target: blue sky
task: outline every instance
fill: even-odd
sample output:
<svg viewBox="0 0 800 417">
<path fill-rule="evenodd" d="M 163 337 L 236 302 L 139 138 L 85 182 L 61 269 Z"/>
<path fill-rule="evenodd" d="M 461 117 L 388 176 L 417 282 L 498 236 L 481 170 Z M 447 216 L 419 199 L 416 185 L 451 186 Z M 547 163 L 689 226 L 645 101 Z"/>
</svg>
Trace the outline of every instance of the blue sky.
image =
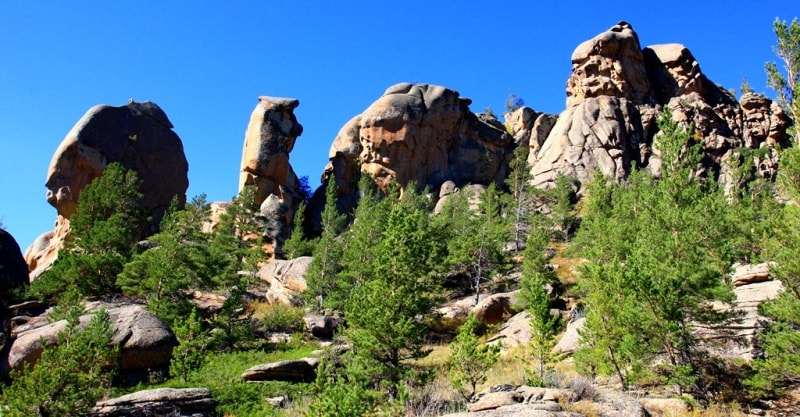
<svg viewBox="0 0 800 417">
<path fill-rule="evenodd" d="M 363 111 L 391 85 L 402 81 L 444 85 L 473 100 L 472 110 L 478 112 L 490 106 L 499 114 L 509 93 L 517 94 L 536 110 L 559 114 L 565 107 L 565 83 L 570 71 L 570 56 L 576 45 L 624 19 L 638 32 L 642 46 L 673 42 L 688 45 L 709 78 L 727 88 L 738 88 L 746 76 L 756 91 L 767 92 L 763 63 L 774 58 L 772 24 L 776 16 L 789 21 L 800 14 L 800 1 L 749 1 L 647 2 L 613 1 L 596 2 L 358 1 L 351 2 L 263 1 L 215 2 L 207 1 L 0 1 L 0 220 L 24 249 L 40 234 L 52 228 L 57 212 L 46 202 L 44 184 L 50 157 L 69 130 L 90 107 L 97 104 L 123 105 L 129 99 L 155 101 L 167 113 L 183 142 L 189 165 L 189 198 L 204 192 L 211 201 L 227 200 L 236 194 L 244 132 L 259 95 L 299 98 L 296 114 L 304 129 L 290 158 L 296 172 L 317 185 L 333 138 L 349 119 Z"/>
</svg>

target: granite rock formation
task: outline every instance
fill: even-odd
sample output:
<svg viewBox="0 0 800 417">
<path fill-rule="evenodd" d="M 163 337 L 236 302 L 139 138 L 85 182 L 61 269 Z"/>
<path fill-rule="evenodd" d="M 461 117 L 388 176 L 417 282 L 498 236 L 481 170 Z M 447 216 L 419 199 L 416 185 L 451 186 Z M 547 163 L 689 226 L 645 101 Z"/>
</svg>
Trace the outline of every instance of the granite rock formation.
<svg viewBox="0 0 800 417">
<path fill-rule="evenodd" d="M 529 158 L 534 185 L 541 188 L 551 188 L 558 173 L 575 177 L 582 182 L 588 180 L 595 170 L 617 180 L 625 179 L 632 168 L 648 168 L 658 175 L 661 163 L 658 148 L 656 119 L 666 106 L 670 109 L 675 119 L 686 126 L 693 125 L 696 138 L 701 140 L 706 155 L 702 166 L 715 174 L 725 174 L 729 161 L 742 161 L 741 148 L 766 149 L 755 154 L 753 169 L 764 177 L 774 178 L 777 161 L 776 145 L 788 146 L 787 130 L 791 123 L 778 105 L 762 95 L 745 94 L 738 103 L 731 93 L 710 81 L 702 72 L 699 64 L 687 47 L 679 44 L 664 44 L 641 48 L 637 35 L 628 23 L 622 21 L 608 30 L 580 44 L 572 54 L 572 73 L 566 85 L 567 106 L 540 147 L 532 143 Z"/>
<path fill-rule="evenodd" d="M 56 208 L 58 213 L 54 230 L 41 235 L 27 251 L 25 257 L 33 280 L 51 265 L 69 233 L 69 219 L 76 210 L 81 190 L 93 180 L 100 176 L 109 163 L 118 162 L 128 169 L 136 171 L 141 181 L 140 190 L 143 196 L 139 203 L 151 215 L 151 222 L 139 233 L 144 237 L 155 231 L 174 197 L 178 199 L 181 204 L 185 203 L 188 184 L 188 165 L 180 138 L 172 129 L 173 125 L 159 106 L 152 102 L 137 102 L 130 100 L 128 104 L 119 107 L 100 105 L 90 108 L 65 137 L 53 155 L 47 174 L 47 201 Z"/>
<path fill-rule="evenodd" d="M 300 102 L 294 99 L 261 96 L 251 116 L 245 136 L 239 184 L 240 191 L 249 184 L 256 187 L 256 204 L 260 206 L 260 214 L 263 218 L 266 237 L 273 242 L 273 251 L 279 253 L 283 242 L 290 234 L 290 226 L 294 213 L 303 197 L 300 192 L 300 183 L 289 162 L 289 154 L 293 148 L 297 137 L 302 134 L 303 128 L 296 118 L 293 112 Z"/>
<path fill-rule="evenodd" d="M 105 400 L 98 402 L 91 412 L 90 416 L 96 417 L 160 416 L 193 417 L 209 417 L 216 414 L 215 409 L 216 405 L 211 392 L 208 388 L 159 388 L 155 389 L 139 391 L 119 397 Z"/>
<path fill-rule="evenodd" d="M 403 189 L 412 182 L 422 189 L 427 187 L 435 195 L 445 181 L 453 181 L 456 185 L 502 183 L 507 173 L 506 161 L 513 139 L 496 120 L 492 122 L 480 118 L 469 110 L 470 99 L 461 97 L 457 91 L 434 85 L 402 83 L 388 88 L 384 94 L 361 114 L 353 118 L 342 128 L 332 144 L 329 154 L 329 162 L 322 176 L 323 185 L 335 175 L 340 203 L 346 207 L 352 205 L 360 174 L 368 175 L 383 191 L 394 181 Z M 318 189 L 316 200 L 323 200 Z"/>
</svg>

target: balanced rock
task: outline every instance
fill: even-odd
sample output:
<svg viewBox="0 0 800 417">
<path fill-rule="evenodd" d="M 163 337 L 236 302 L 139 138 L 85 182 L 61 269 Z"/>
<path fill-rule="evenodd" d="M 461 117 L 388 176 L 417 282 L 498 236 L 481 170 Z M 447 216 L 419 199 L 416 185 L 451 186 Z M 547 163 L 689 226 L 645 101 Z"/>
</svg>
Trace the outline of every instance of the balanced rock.
<svg viewBox="0 0 800 417">
<path fill-rule="evenodd" d="M 240 192 L 246 185 L 254 185 L 256 189 L 255 203 L 261 207 L 261 214 L 265 222 L 266 234 L 274 243 L 273 250 L 279 252 L 283 241 L 289 236 L 289 227 L 295 210 L 302 200 L 299 181 L 289 162 L 289 154 L 292 150 L 298 136 L 302 134 L 303 128 L 296 118 L 293 112 L 300 102 L 296 99 L 280 98 L 261 96 L 251 116 L 245 135 L 239 184 Z"/>
<path fill-rule="evenodd" d="M 81 326 L 88 325 L 93 313 L 104 307 L 109 315 L 114 332 L 112 344 L 120 346 L 120 355 L 117 365 L 117 370 L 135 370 L 155 368 L 169 364 L 173 347 L 177 345 L 177 340 L 169 327 L 159 318 L 141 305 L 135 304 L 115 305 L 95 302 L 86 305 L 87 313 L 80 317 Z M 58 333 L 67 327 L 66 319 L 50 323 L 44 315 L 27 321 L 27 323 L 14 329 L 11 339 L 12 343 L 8 352 L 8 357 L 3 359 L 2 368 L 3 374 L 7 374 L 10 370 L 19 370 L 28 364 L 36 364 L 45 346 L 52 346 L 57 343 Z"/>
<path fill-rule="evenodd" d="M 28 268 L 19 246 L 13 236 L 7 231 L 0 229 L 0 293 L 4 293 L 22 287 L 29 283 Z"/>
<path fill-rule="evenodd" d="M 242 374 L 242 378 L 246 381 L 274 381 L 297 382 L 311 382 L 315 380 L 316 376 L 316 370 L 320 362 L 318 358 L 309 357 L 296 360 L 289 360 L 255 366 L 248 369 Z"/>
<path fill-rule="evenodd" d="M 205 388 L 185 388 L 181 389 L 169 388 L 159 388 L 148 390 L 140 391 L 119 397 L 98 402 L 91 412 L 91 417 L 114 417 L 147 416 L 202 417 L 209 417 L 214 415 L 216 404 L 209 389 Z"/>
<path fill-rule="evenodd" d="M 58 213 L 55 230 L 40 237 L 25 254 L 33 280 L 50 266 L 68 234 L 70 217 L 75 213 L 81 191 L 93 180 L 101 175 L 108 163 L 117 162 L 137 173 L 141 183 L 140 191 L 143 195 L 139 202 L 151 218 L 151 222 L 144 229 L 137 231 L 144 237 L 155 231 L 174 197 L 182 204 L 187 200 L 185 194 L 188 187 L 188 167 L 181 140 L 172 129 L 173 125 L 159 106 L 151 102 L 131 102 L 119 107 L 99 105 L 88 110 L 66 136 L 53 155 L 47 174 L 47 201 L 56 208 Z"/>
<path fill-rule="evenodd" d="M 461 97 L 457 91 L 434 85 L 402 83 L 388 88 L 384 94 L 361 114 L 353 118 L 340 130 L 331 147 L 328 164 L 323 175 L 323 183 L 327 183 L 328 178 L 335 175 L 339 199 L 345 199 L 355 193 L 359 176 L 363 173 L 369 176 L 381 189 L 386 190 L 393 180 L 403 189 L 412 181 L 421 189 L 426 187 L 436 194 L 444 182 L 451 180 L 459 187 L 469 183 L 487 185 L 493 182 L 501 184 L 506 176 L 506 158 L 513 140 L 498 123 L 482 120 L 468 109 L 471 100 Z"/>
</svg>

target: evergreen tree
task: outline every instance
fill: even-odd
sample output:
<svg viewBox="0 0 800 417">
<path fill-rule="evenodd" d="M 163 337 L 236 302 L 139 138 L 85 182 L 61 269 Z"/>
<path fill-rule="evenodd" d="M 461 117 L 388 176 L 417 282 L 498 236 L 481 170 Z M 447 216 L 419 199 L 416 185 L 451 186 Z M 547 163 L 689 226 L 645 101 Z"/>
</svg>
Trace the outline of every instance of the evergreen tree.
<svg viewBox="0 0 800 417">
<path fill-rule="evenodd" d="M 148 239 L 152 247 L 134 256 L 119 275 L 116 282 L 126 295 L 139 297 L 147 303 L 149 309 L 171 324 L 178 318 L 187 316 L 193 308 L 186 294 L 191 289 L 200 289 L 212 287 L 209 277 L 214 275 L 212 270 L 213 264 L 208 252 L 211 235 L 202 231 L 202 226 L 210 220 L 210 208 L 202 194 L 180 211 L 176 200 L 161 222 L 161 231 Z"/>
<path fill-rule="evenodd" d="M 197 316 L 196 310 L 192 310 L 190 314 L 184 319 L 179 319 L 173 327 L 176 337 L 180 344 L 174 348 L 172 358 L 170 362 L 170 375 L 176 378 L 181 378 L 184 382 L 188 382 L 190 372 L 200 367 L 204 361 L 206 351 L 208 342 L 206 333 L 202 328 L 202 319 Z"/>
<path fill-rule="evenodd" d="M 326 186 L 326 201 L 322 216 L 322 233 L 313 252 L 313 259 L 306 275 L 308 289 L 304 295 L 309 304 L 314 303 L 320 311 L 326 306 L 334 308 L 342 307 L 341 300 L 335 292 L 338 278 L 337 276 L 341 269 L 341 263 L 343 252 L 341 240 L 337 238 L 343 232 L 345 225 L 345 216 L 339 213 L 337 206 L 336 185 L 335 178 L 331 175 Z"/>
<path fill-rule="evenodd" d="M 729 248 L 727 235 L 735 232 L 726 199 L 713 179 L 701 179 L 696 176 L 697 164 L 702 156 L 690 130 L 682 130 L 666 111 L 659 119 L 660 134 L 657 138 L 664 162 L 660 179 L 639 171 L 632 173 L 625 185 L 614 184 L 596 176 L 589 190 L 588 209 L 575 243 L 589 262 L 581 267 L 581 287 L 586 297 L 587 313 L 587 329 L 584 333 L 585 346 L 575 357 L 584 370 L 604 373 L 613 370 L 624 385 L 644 377 L 652 360 L 662 353 L 667 361 L 658 371 L 665 379 L 681 388 L 692 387 L 697 374 L 694 364 L 698 356 L 698 344 L 693 332 L 695 324 L 715 326 L 726 322 L 732 317 L 713 311 L 711 301 L 732 301 L 732 291 L 724 283 L 724 277 L 739 253 Z"/>
<path fill-rule="evenodd" d="M 510 173 L 506 181 L 506 186 L 510 192 L 507 197 L 510 201 L 506 205 L 506 211 L 507 217 L 511 218 L 511 232 L 514 252 L 519 252 L 530 230 L 530 219 L 532 214 L 531 209 L 530 198 L 534 195 L 533 188 L 530 184 L 530 171 L 527 161 L 528 149 L 523 146 L 518 146 L 513 153 L 513 158 L 509 164 Z"/>
<path fill-rule="evenodd" d="M 490 346 L 482 344 L 478 337 L 478 333 L 480 324 L 472 313 L 467 320 L 461 327 L 458 334 L 451 344 L 451 356 L 448 364 L 450 379 L 453 385 L 466 401 L 470 401 L 474 395 L 478 386 L 486 381 L 488 373 L 499 358 L 499 345 Z"/>
<path fill-rule="evenodd" d="M 83 329 L 78 319 L 83 312 L 83 307 L 72 309 L 67 319 L 67 327 L 59 333 L 56 346 L 45 348 L 36 364 L 30 365 L 23 371 L 11 371 L 12 384 L 4 387 L 0 401 L 3 405 L 2 414 L 14 417 L 47 416 L 71 416 L 88 415 L 90 410 L 110 389 L 111 375 L 103 369 L 112 364 L 117 355 L 117 350 L 110 344 L 114 333 L 108 314 L 103 310 L 98 311 Z"/>
<path fill-rule="evenodd" d="M 301 202 L 294 216 L 292 230 L 289 238 L 284 243 L 283 248 L 283 252 L 287 259 L 293 259 L 299 257 L 312 255 L 315 245 L 315 241 L 308 239 L 303 226 L 305 222 L 305 214 L 307 207 L 306 202 Z"/>
<path fill-rule="evenodd" d="M 80 195 L 76 212 L 70 219 L 70 234 L 68 240 L 51 269 L 35 282 L 31 288 L 32 294 L 52 296 L 73 288 L 86 297 L 119 292 L 115 279 L 132 255 L 138 239 L 137 233 L 145 220 L 145 215 L 137 204 L 142 195 L 138 190 L 140 183 L 135 171 L 127 170 L 118 163 L 110 163 L 101 175 L 84 188 Z"/>
<path fill-rule="evenodd" d="M 765 397 L 782 393 L 788 387 L 800 381 L 800 236 L 797 232 L 800 222 L 800 148 L 794 147 L 782 152 L 778 175 L 778 186 L 780 193 L 789 199 L 769 223 L 771 240 L 768 249 L 775 263 L 770 269 L 771 274 L 782 282 L 784 290 L 777 300 L 760 305 L 761 313 L 773 320 L 762 338 L 763 357 L 754 360 L 753 367 L 757 373 L 745 383 L 756 397 Z"/>
<path fill-rule="evenodd" d="M 401 383 L 408 374 L 408 368 L 404 359 L 423 357 L 423 332 L 425 325 L 417 317 L 427 313 L 433 304 L 434 274 L 438 267 L 437 261 L 443 250 L 441 241 L 434 232 L 427 200 L 414 192 L 412 187 L 408 187 L 399 201 L 386 198 L 380 204 L 391 205 L 384 220 L 380 240 L 371 250 L 369 272 L 364 283 L 354 287 L 345 305 L 345 311 L 348 328 L 347 334 L 352 342 L 356 361 L 368 371 L 370 386 L 376 389 L 385 388 L 391 403 L 403 390 Z"/>
<path fill-rule="evenodd" d="M 546 231 L 540 228 L 535 230 L 529 236 L 524 254 L 520 296 L 521 300 L 526 304 L 526 309 L 531 315 L 531 350 L 536 363 L 536 374 L 531 383 L 535 385 L 543 385 L 546 381 L 546 372 L 549 368 L 548 364 L 553 358 L 551 351 L 555 344 L 555 337 L 560 329 L 560 318 L 550 313 L 550 304 L 552 300 L 546 288 L 551 287 L 558 281 L 554 273 L 547 268 L 544 251 L 548 242 Z"/>
</svg>

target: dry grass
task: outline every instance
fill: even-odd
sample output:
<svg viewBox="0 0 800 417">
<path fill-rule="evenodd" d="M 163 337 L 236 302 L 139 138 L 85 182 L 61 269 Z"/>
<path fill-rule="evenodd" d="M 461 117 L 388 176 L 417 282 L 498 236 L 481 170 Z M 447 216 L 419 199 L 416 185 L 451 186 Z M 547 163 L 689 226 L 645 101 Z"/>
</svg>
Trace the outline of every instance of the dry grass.
<svg viewBox="0 0 800 417">
<path fill-rule="evenodd" d="M 576 285 L 578 283 L 576 270 L 578 265 L 582 264 L 584 260 L 580 258 L 565 257 L 564 252 L 570 244 L 562 242 L 557 242 L 552 244 L 553 249 L 556 251 L 556 256 L 549 262 L 559 266 L 555 271 L 555 273 L 560 282 L 567 287 Z"/>
</svg>

